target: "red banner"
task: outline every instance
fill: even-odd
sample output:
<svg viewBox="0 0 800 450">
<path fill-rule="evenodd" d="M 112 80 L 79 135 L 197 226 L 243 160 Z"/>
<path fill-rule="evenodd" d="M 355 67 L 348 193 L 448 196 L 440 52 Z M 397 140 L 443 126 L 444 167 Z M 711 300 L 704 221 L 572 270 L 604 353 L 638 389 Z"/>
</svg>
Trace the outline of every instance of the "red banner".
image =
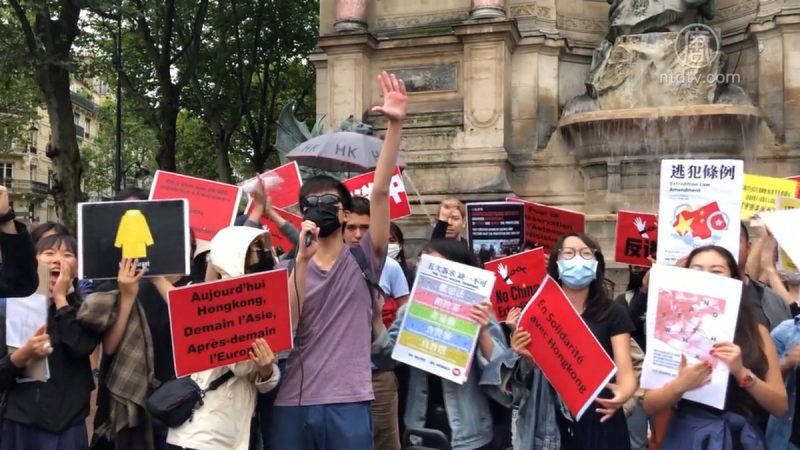
<svg viewBox="0 0 800 450">
<path fill-rule="evenodd" d="M 260 177 L 264 183 L 265 187 L 271 198 L 273 206 L 277 208 L 286 208 L 298 203 L 300 189 L 302 185 L 302 180 L 300 175 L 299 168 L 296 162 L 290 162 L 275 169 L 262 173 Z M 252 201 L 253 197 L 250 193 L 248 204 L 246 210 L 249 213 L 252 209 Z M 242 185 L 247 186 L 252 185 L 253 179 L 251 178 Z"/>
<path fill-rule="evenodd" d="M 224 280 L 188 286 L 171 290 L 168 295 L 175 368 L 178 377 L 226 365 L 248 360 L 248 353 L 254 340 L 258 338 L 264 338 L 275 353 L 292 348 L 292 343 L 287 271 L 283 269 Z"/>
<path fill-rule="evenodd" d="M 282 247 L 284 252 L 289 252 L 294 247 L 294 243 L 292 242 L 282 233 L 278 224 L 264 216 L 262 216 L 260 221 L 261 225 L 271 233 L 273 247 Z M 299 231 L 302 221 L 302 217 L 281 209 L 275 208 L 279 215 L 290 223 Z"/>
<path fill-rule="evenodd" d="M 548 255 L 555 244 L 562 235 L 569 232 L 583 233 L 585 226 L 585 214 L 565 209 L 527 201 L 513 197 L 506 197 L 507 201 L 524 203 L 525 209 L 526 245 L 537 247 L 542 246 Z"/>
<path fill-rule="evenodd" d="M 798 198 L 800 198 L 800 175 L 795 176 L 787 177 L 787 179 L 796 181 L 798 182 L 798 186 L 796 196 Z"/>
<path fill-rule="evenodd" d="M 652 263 L 648 257 L 656 258 L 658 230 L 657 214 L 627 211 L 619 211 L 617 220 L 615 258 L 616 262 L 638 266 L 650 267 Z"/>
<path fill-rule="evenodd" d="M 390 220 L 396 220 L 411 215 L 412 211 L 400 169 L 396 167 L 393 173 L 390 184 Z M 356 176 L 344 181 L 343 182 L 353 196 L 358 196 L 370 198 L 374 179 L 375 171 Z"/>
<path fill-rule="evenodd" d="M 537 365 L 564 401 L 573 416 L 579 420 L 585 410 L 592 405 L 597 396 L 617 371 L 612 360 L 594 336 L 555 280 L 548 276 L 523 312 L 518 328 L 528 331 L 533 339 L 528 349 Z"/>
<path fill-rule="evenodd" d="M 186 199 L 189 205 L 189 222 L 197 240 L 203 240 L 210 241 L 218 231 L 231 225 L 235 219 L 241 196 L 241 191 L 239 187 L 222 183 L 159 170 L 155 174 L 149 198 L 151 200 Z"/>
<path fill-rule="evenodd" d="M 488 262 L 484 266 L 485 270 L 494 271 L 495 279 L 492 301 L 497 321 L 504 321 L 511 309 L 516 307 L 524 308 L 539 288 L 546 274 L 546 263 L 543 249 L 539 248 Z"/>
</svg>

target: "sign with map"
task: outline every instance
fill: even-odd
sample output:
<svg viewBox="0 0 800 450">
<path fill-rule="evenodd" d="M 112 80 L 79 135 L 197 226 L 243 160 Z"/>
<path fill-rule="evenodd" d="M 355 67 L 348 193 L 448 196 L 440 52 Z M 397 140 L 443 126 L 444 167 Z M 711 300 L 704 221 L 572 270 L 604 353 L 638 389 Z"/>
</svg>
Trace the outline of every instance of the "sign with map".
<svg viewBox="0 0 800 450">
<path fill-rule="evenodd" d="M 729 375 L 728 365 L 709 355 L 714 342 L 733 341 L 738 314 L 742 288 L 742 281 L 706 272 L 658 264 L 651 268 L 646 323 L 646 330 L 648 346 L 642 371 L 641 384 L 644 389 L 659 388 L 677 376 L 682 354 L 690 365 L 703 361 L 709 361 L 713 367 L 711 382 L 703 387 L 686 393 L 683 398 L 708 405 L 720 409 L 724 409 Z"/>
</svg>

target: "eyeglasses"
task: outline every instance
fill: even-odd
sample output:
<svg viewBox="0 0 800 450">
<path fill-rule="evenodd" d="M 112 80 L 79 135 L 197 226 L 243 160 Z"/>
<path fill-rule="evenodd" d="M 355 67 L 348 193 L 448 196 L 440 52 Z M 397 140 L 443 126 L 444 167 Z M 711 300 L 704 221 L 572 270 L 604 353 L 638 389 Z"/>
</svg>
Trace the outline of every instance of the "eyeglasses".
<svg viewBox="0 0 800 450">
<path fill-rule="evenodd" d="M 324 194 L 320 195 L 309 195 L 302 199 L 301 204 L 301 209 L 304 213 L 309 207 L 320 205 L 335 205 L 341 203 L 340 197 L 334 194 Z"/>
<path fill-rule="evenodd" d="M 559 250 L 559 255 L 563 258 L 561 259 L 569 260 L 573 259 L 578 253 L 584 260 L 589 260 L 595 258 L 596 250 L 592 248 L 586 247 L 578 249 L 566 247 Z"/>
</svg>

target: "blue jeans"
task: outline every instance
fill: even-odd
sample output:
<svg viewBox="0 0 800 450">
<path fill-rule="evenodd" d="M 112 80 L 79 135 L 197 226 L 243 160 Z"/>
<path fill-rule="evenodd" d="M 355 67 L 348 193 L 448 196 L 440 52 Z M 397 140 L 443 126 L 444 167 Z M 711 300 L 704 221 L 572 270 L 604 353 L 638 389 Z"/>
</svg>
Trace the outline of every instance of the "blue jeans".
<svg viewBox="0 0 800 450">
<path fill-rule="evenodd" d="M 627 419 L 631 445 L 631 450 L 645 450 L 647 447 L 648 417 L 641 406 L 642 405 L 637 405 L 630 416 Z"/>
<path fill-rule="evenodd" d="M 314 450 L 341 450 L 346 449 L 373 450 L 373 429 L 370 402 L 358 402 L 323 405 L 303 406 L 274 406 L 272 429 L 281 431 L 270 433 L 271 449 Z"/>
<path fill-rule="evenodd" d="M 271 391 L 265 394 L 259 394 L 258 396 L 256 409 L 258 417 L 260 436 L 263 450 L 270 450 L 275 448 L 271 446 L 271 435 L 274 403 L 281 386 L 283 378 L 281 378 L 277 386 Z M 286 359 L 279 359 L 278 366 L 282 374 L 286 374 Z M 252 432 L 258 431 L 254 429 Z"/>
</svg>

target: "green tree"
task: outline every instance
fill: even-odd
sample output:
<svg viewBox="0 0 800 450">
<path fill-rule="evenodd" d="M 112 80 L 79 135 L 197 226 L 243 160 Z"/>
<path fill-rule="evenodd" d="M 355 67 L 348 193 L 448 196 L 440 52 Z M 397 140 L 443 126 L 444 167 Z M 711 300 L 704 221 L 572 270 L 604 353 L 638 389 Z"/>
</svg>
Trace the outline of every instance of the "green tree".
<svg viewBox="0 0 800 450">
<path fill-rule="evenodd" d="M 187 111 L 181 111 L 177 120 L 177 129 L 176 152 L 177 168 L 180 173 L 210 180 L 220 180 L 216 165 L 214 147 L 214 137 L 204 121 Z"/>
<path fill-rule="evenodd" d="M 0 145 L 0 152 L 10 149 L 11 139 L 28 138 L 25 132 L 33 121 L 37 120 L 37 107 L 44 106 L 41 92 L 35 83 L 32 76 L 33 69 L 24 51 L 25 45 L 24 38 L 10 7 L 0 8 L 0 50 L 5 57 L 0 59 L 0 137 L 3 141 Z"/>
</svg>

